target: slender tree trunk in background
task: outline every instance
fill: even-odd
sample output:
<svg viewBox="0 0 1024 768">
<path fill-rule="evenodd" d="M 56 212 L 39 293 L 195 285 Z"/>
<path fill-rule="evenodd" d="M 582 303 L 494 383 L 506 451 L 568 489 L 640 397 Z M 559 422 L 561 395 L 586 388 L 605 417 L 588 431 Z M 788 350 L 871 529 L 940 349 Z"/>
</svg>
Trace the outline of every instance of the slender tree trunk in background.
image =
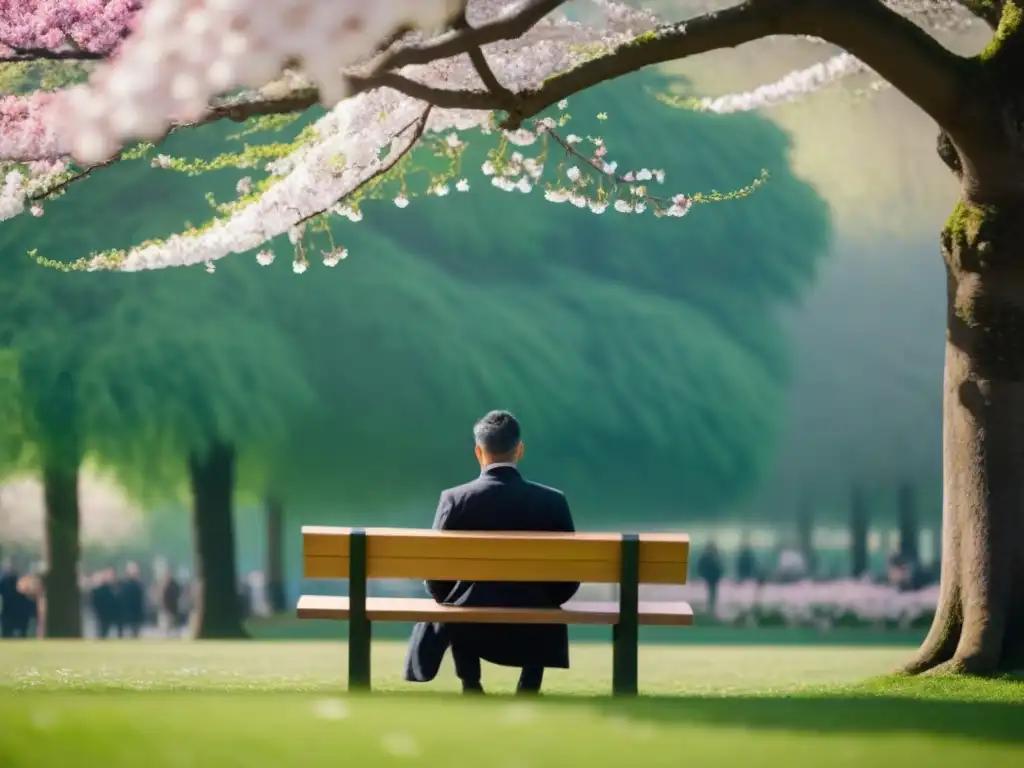
<svg viewBox="0 0 1024 768">
<path fill-rule="evenodd" d="M 195 605 L 191 621 L 191 635 L 197 639 L 235 639 L 248 637 L 244 627 L 236 563 L 236 547 L 233 516 L 235 453 L 233 445 L 215 441 L 204 451 L 196 451 L 189 455 L 188 462 L 193 500 L 193 537 L 195 556 L 196 583 Z"/>
<path fill-rule="evenodd" d="M 900 485 L 897 498 L 898 510 L 899 552 L 902 560 L 907 565 L 919 565 L 919 545 L 920 537 L 919 520 L 917 512 L 917 497 L 913 485 L 908 482 Z"/>
<path fill-rule="evenodd" d="M 284 555 L 284 513 L 282 501 L 271 494 L 265 501 L 266 527 L 266 558 L 265 567 L 268 598 L 272 612 L 281 613 L 287 611 L 287 600 Z"/>
<path fill-rule="evenodd" d="M 76 386 L 71 373 L 64 371 L 59 374 L 50 387 L 41 389 L 34 416 L 37 424 L 41 463 L 41 478 L 44 494 L 44 555 L 46 570 L 43 579 L 43 596 L 39 605 L 45 604 L 45 611 L 41 611 L 40 622 L 44 636 L 50 638 L 82 638 L 82 604 L 78 578 L 80 551 L 80 514 L 78 492 L 78 479 L 82 453 Z"/>
<path fill-rule="evenodd" d="M 948 281 L 947 341 L 945 363 L 943 453 L 943 522 L 940 595 L 934 623 L 917 657 L 905 669 L 913 673 L 931 670 L 984 675 L 1024 668 L 1024 201 L 1018 196 L 1011 205 L 959 206 L 942 238 Z"/>
<path fill-rule="evenodd" d="M 80 525 L 80 515 L 78 499 L 78 471 L 55 461 L 43 465 L 42 473 L 45 507 L 44 537 L 45 559 L 47 566 L 44 582 L 44 591 L 47 608 L 43 624 L 44 636 L 48 638 L 82 638 L 82 604 L 78 577 Z"/>
<path fill-rule="evenodd" d="M 814 521 L 813 514 L 813 505 L 809 499 L 805 498 L 801 500 L 797 516 L 797 537 L 798 547 L 805 560 L 808 576 L 813 577 L 816 573 L 816 555 L 813 542 Z"/>
<path fill-rule="evenodd" d="M 869 565 L 868 550 L 869 521 L 867 500 L 862 488 L 856 486 L 852 489 L 850 503 L 851 566 L 851 575 L 855 578 L 860 578 L 868 572 Z"/>
</svg>

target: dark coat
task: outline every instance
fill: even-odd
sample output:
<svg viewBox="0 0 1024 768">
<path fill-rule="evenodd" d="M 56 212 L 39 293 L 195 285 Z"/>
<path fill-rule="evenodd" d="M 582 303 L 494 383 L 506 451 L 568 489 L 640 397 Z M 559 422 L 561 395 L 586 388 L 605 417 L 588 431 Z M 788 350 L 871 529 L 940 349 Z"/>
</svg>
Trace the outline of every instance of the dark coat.
<svg viewBox="0 0 1024 768">
<path fill-rule="evenodd" d="M 513 466 L 491 467 L 472 482 L 444 491 L 441 495 L 433 527 L 438 530 L 494 531 L 573 532 L 574 526 L 567 500 L 560 491 L 525 480 Z M 569 668 L 568 634 L 566 625 L 451 624 L 447 625 L 419 625 L 413 633 L 406 665 L 406 679 L 421 680 L 432 678 L 449 643 L 456 643 L 464 651 L 496 664 L 515 667 L 534 666 Z M 431 581 L 426 584 L 428 591 L 439 603 L 471 607 L 507 607 L 558 608 L 578 591 L 579 582 L 451 582 Z"/>
<path fill-rule="evenodd" d="M 122 580 L 119 585 L 117 594 L 120 604 L 121 617 L 125 623 L 131 625 L 143 623 L 145 618 L 145 588 L 139 579 L 129 577 Z"/>
<path fill-rule="evenodd" d="M 122 621 L 121 608 L 116 590 L 113 585 L 104 583 L 92 588 L 90 595 L 92 607 L 98 621 L 102 624 L 114 624 Z"/>
<path fill-rule="evenodd" d="M 0 633 L 7 637 L 13 634 L 22 635 L 26 632 L 28 624 L 34 613 L 35 602 L 18 590 L 19 573 L 12 571 L 6 571 L 0 574 Z"/>
</svg>

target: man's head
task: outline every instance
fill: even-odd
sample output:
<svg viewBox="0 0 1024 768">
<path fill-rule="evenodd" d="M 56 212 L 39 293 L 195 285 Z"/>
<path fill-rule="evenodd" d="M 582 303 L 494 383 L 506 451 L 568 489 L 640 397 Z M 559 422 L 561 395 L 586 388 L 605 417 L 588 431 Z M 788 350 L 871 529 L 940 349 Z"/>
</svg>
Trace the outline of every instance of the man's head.
<svg viewBox="0 0 1024 768">
<path fill-rule="evenodd" d="M 125 566 L 125 576 L 132 579 L 138 579 L 140 576 L 140 567 L 135 561 L 129 561 Z"/>
<path fill-rule="evenodd" d="M 510 412 L 496 410 L 488 413 L 474 425 L 475 453 L 482 468 L 495 463 L 518 463 L 522 458 L 525 448 L 522 442 L 520 424 Z"/>
</svg>

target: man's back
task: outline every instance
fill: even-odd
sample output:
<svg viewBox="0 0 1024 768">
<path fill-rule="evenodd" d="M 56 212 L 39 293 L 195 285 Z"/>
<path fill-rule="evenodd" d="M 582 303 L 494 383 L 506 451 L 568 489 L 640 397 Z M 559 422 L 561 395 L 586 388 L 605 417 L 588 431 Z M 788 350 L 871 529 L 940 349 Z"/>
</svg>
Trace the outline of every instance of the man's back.
<svg viewBox="0 0 1024 768">
<path fill-rule="evenodd" d="M 474 425 L 475 456 L 483 472 L 474 480 L 441 493 L 433 528 L 448 531 L 501 531 L 574 532 L 573 520 L 564 495 L 555 489 L 524 480 L 516 467 L 525 453 L 518 421 L 507 411 L 491 411 Z M 414 629 L 406 664 L 406 679 L 425 682 L 435 677 L 446 649 L 450 646 L 458 675 L 467 693 L 481 692 L 481 660 L 522 669 L 518 689 L 523 692 L 539 692 L 545 668 L 569 668 L 568 632 L 565 624 L 442 624 L 422 623 Z M 426 587 L 435 600 L 446 604 L 473 607 L 558 608 L 576 593 L 579 583 L 540 582 L 428 581 Z"/>
<path fill-rule="evenodd" d="M 574 524 L 565 496 L 558 490 L 525 480 L 513 466 L 494 466 L 484 470 L 478 478 L 442 493 L 433 527 L 439 530 L 574 532 Z M 432 596 L 439 601 L 463 605 L 519 607 L 557 607 L 572 597 L 579 587 L 578 583 L 510 582 L 446 582 L 432 581 L 427 586 Z"/>
</svg>

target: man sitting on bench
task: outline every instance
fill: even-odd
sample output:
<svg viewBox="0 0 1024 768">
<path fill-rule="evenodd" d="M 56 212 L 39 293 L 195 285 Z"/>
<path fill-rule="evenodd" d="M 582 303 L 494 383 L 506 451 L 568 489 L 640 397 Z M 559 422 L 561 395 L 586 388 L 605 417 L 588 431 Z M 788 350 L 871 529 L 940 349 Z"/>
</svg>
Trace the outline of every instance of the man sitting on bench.
<svg viewBox="0 0 1024 768">
<path fill-rule="evenodd" d="M 566 498 L 560 491 L 523 479 L 517 467 L 524 453 L 519 421 L 507 411 L 491 411 L 474 425 L 475 453 L 482 470 L 479 478 L 441 493 L 433 528 L 438 530 L 489 531 L 574 532 L 574 525 Z M 466 693 L 482 693 L 481 660 L 522 669 L 517 690 L 521 694 L 540 692 L 545 667 L 569 668 L 568 628 L 561 624 L 421 624 L 414 630 L 406 666 L 406 680 L 425 681 L 434 678 L 446 648 L 451 648 L 455 669 Z M 559 608 L 578 591 L 579 582 L 540 582 L 428 581 L 426 586 L 432 597 L 440 603 L 470 607 Z"/>
</svg>

